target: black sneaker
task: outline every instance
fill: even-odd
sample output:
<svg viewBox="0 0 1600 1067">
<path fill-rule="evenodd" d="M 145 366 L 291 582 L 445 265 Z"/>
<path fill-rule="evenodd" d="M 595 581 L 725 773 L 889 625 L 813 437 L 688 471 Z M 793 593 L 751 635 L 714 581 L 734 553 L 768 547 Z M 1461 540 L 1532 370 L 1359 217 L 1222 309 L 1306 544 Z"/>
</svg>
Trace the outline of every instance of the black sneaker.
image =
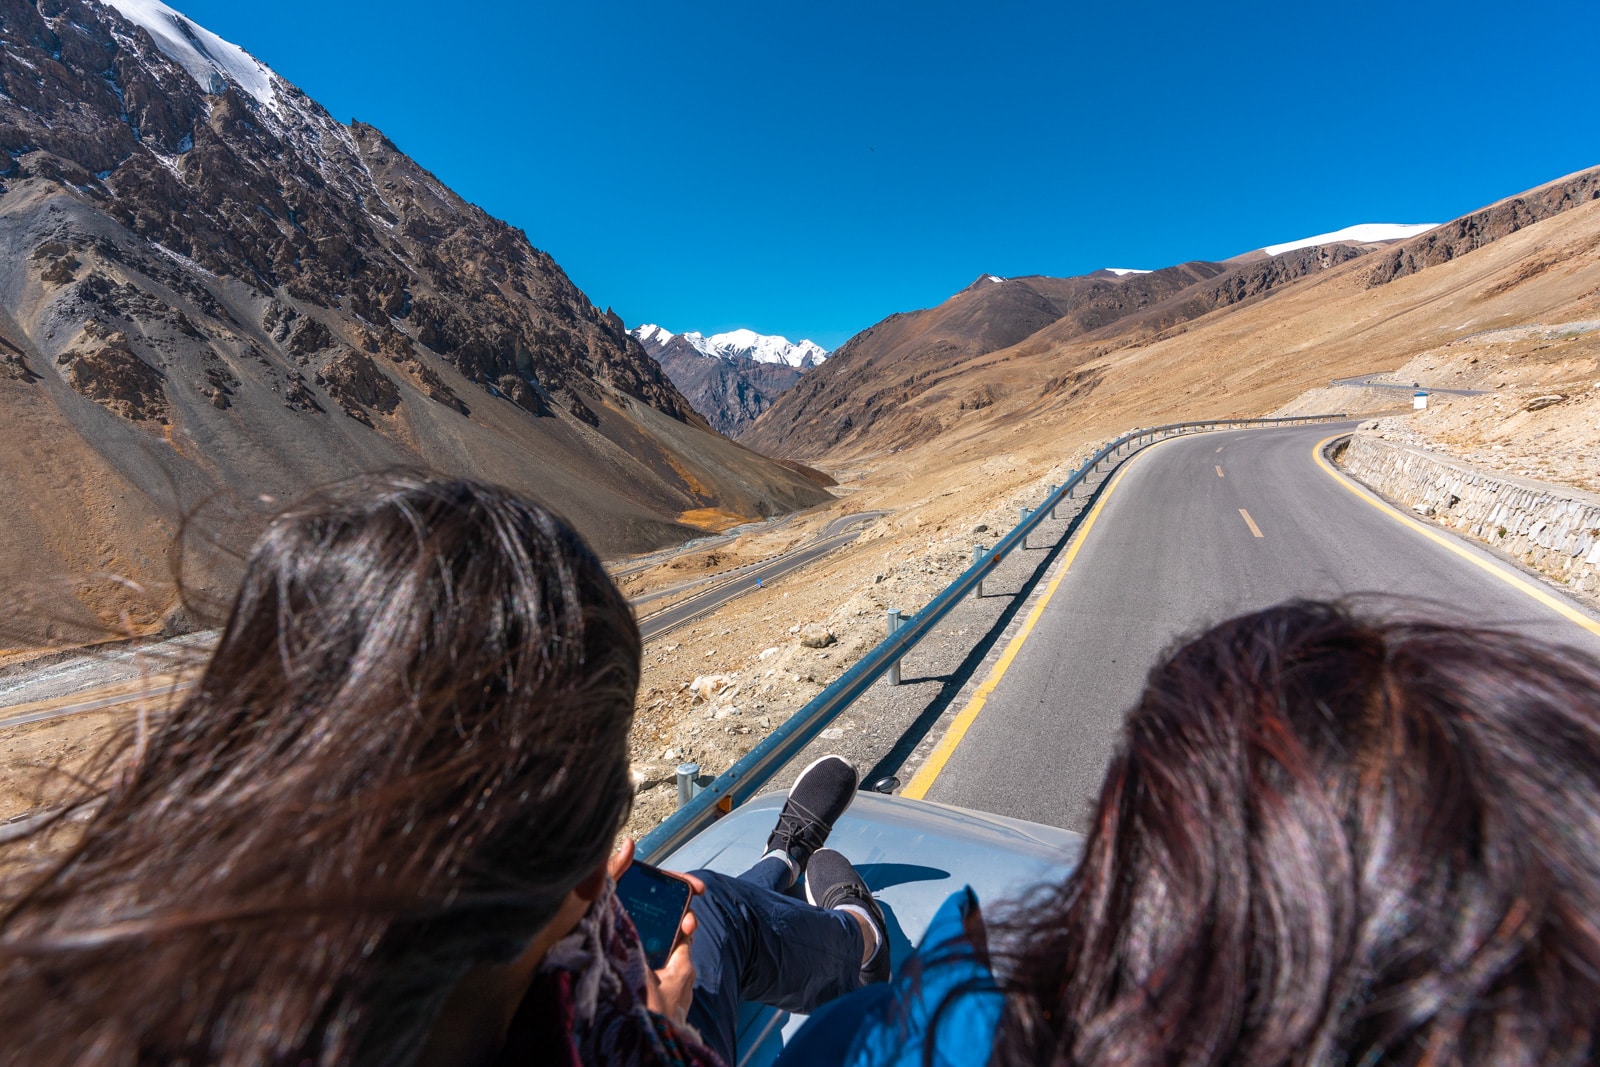
<svg viewBox="0 0 1600 1067">
<path fill-rule="evenodd" d="M 891 966 L 888 935 L 883 911 L 856 870 L 842 854 L 834 850 L 824 848 L 816 851 L 812 857 L 806 879 L 806 895 L 809 902 L 819 908 L 833 910 L 845 905 L 858 907 L 867 914 L 878 935 L 878 946 L 874 955 L 861 969 L 863 984 L 881 983 L 889 979 Z"/>
<path fill-rule="evenodd" d="M 859 775 L 854 766 L 841 757 L 830 755 L 816 760 L 802 771 L 792 786 L 775 828 L 767 842 L 767 852 L 782 852 L 792 860 L 796 879 L 804 874 L 813 853 L 824 845 L 836 821 L 848 808 L 859 785 Z"/>
</svg>

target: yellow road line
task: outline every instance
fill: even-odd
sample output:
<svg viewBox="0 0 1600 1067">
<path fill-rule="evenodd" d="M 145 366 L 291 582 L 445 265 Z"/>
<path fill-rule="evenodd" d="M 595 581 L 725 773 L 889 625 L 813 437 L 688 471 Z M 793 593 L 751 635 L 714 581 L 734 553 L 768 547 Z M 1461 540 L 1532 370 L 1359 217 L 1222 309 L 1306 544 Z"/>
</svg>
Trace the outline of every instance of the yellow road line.
<svg viewBox="0 0 1600 1067">
<path fill-rule="evenodd" d="M 1216 450 L 1214 450 L 1218 453 L 1219 453 L 1223 450 L 1223 446 L 1218 446 Z"/>
<path fill-rule="evenodd" d="M 1030 613 L 1023 626 L 1008 645 L 990 673 L 964 708 L 958 713 L 932 753 L 900 795 L 921 800 L 939 775 L 1019 652 L 1076 558 L 1105 505 L 1120 483 L 1128 468 L 1123 466 L 1089 514 L 1064 558 L 1062 566 Z"/>
<path fill-rule="evenodd" d="M 1246 509 L 1240 508 L 1239 512 L 1248 526 L 1254 537 L 1263 539 L 1264 535 Z"/>
<path fill-rule="evenodd" d="M 1215 466 L 1216 473 L 1219 478 L 1224 477 L 1224 473 L 1219 464 Z"/>
<path fill-rule="evenodd" d="M 1353 481 L 1334 469 L 1323 456 L 1323 451 L 1328 443 L 1344 435 L 1336 434 L 1323 439 L 1313 449 L 1313 460 L 1334 480 L 1357 497 L 1390 517 L 1407 526 L 1590 632 L 1600 636 L 1600 623 L 1560 599 L 1500 565 L 1473 552 L 1454 539 L 1397 511 L 1385 502 L 1356 485 Z"/>
</svg>

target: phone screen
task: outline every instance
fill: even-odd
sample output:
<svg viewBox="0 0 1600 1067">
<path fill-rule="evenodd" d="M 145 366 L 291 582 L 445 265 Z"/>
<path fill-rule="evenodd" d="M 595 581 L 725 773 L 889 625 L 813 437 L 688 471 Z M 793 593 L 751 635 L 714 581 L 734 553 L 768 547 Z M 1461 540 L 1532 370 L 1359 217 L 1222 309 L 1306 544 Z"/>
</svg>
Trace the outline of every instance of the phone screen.
<svg viewBox="0 0 1600 1067">
<path fill-rule="evenodd" d="M 617 885 L 617 893 L 637 929 L 650 967 L 655 970 L 665 965 L 679 930 L 680 924 L 689 904 L 691 889 L 687 882 L 636 860 L 624 872 Z"/>
</svg>

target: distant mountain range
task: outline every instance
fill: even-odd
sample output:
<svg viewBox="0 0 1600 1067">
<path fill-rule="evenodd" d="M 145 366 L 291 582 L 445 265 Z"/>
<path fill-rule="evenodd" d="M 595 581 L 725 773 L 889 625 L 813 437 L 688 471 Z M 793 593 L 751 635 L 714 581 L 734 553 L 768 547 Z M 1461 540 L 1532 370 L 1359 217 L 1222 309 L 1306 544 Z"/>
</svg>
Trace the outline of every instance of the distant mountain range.
<svg viewBox="0 0 1600 1067">
<path fill-rule="evenodd" d="M 1163 270 L 1106 268 L 1072 278 L 980 276 L 944 307 L 954 319 L 940 327 L 941 340 L 929 348 L 916 344 L 902 351 L 897 315 L 847 342 L 840 352 L 855 352 L 869 335 L 887 358 L 915 363 L 925 380 L 931 368 L 1016 343 L 1068 317 L 1081 330 L 1096 329 L 1173 298 L 1204 281 L 1226 274 L 1234 280 L 1214 290 L 1188 293 L 1189 301 L 1174 314 L 1184 317 L 1255 295 L 1353 256 L 1433 230 L 1437 224 L 1367 224 L 1268 246 L 1216 264 L 1197 262 Z M 829 353 L 808 340 L 798 343 L 744 329 L 708 336 L 695 332 L 676 334 L 656 324 L 647 324 L 628 331 L 662 367 L 691 404 L 716 430 L 778 454 L 817 455 L 830 445 L 804 439 L 819 429 L 802 409 L 791 415 L 788 406 L 758 429 L 755 422 L 800 380 L 800 372 L 823 364 Z M 829 381 L 844 380 L 841 393 L 820 402 L 830 410 L 845 409 L 843 434 L 822 431 L 823 440 L 837 444 L 863 421 L 872 422 L 894 393 L 872 392 L 855 414 L 841 396 L 872 377 L 835 370 L 813 381 L 811 389 L 827 392 Z M 942 321 L 940 309 L 910 313 L 920 331 L 931 316 Z M 787 415 L 806 424 L 792 433 L 779 424 Z M 1010 286 L 980 297 L 969 297 L 989 286 Z M 1332 250 L 1298 254 L 1330 245 Z"/>
<path fill-rule="evenodd" d="M 807 370 L 825 361 L 829 352 L 808 339 L 795 343 L 782 336 L 762 335 L 745 328 L 706 337 L 697 332 L 674 334 L 659 325 L 649 324 L 628 331 L 650 350 L 651 346 L 662 348 L 674 342 L 702 355 L 733 362 L 748 360 L 769 364 L 779 364 Z"/>
<path fill-rule="evenodd" d="M 1214 401 L 1229 392 L 1225 379 L 1201 369 L 1206 358 L 1222 366 L 1255 348 L 1260 338 L 1230 332 L 1226 324 L 1234 317 L 1259 325 L 1259 316 L 1245 312 L 1319 285 L 1349 301 L 1348 289 L 1367 290 L 1452 261 L 1574 208 L 1600 209 L 1600 169 L 1577 173 L 1440 225 L 1367 224 L 1248 252 L 1223 262 L 1194 261 L 1158 270 L 1104 269 L 1073 278 L 981 276 L 937 307 L 894 314 L 849 339 L 820 367 L 803 377 L 740 436 L 740 441 L 770 456 L 833 462 L 940 441 L 950 434 L 977 435 L 1000 421 L 1074 410 L 1095 390 L 1146 390 L 1196 374 L 1186 391 L 1213 399 L 1204 412 L 1233 410 Z M 1281 346 L 1250 380 L 1267 397 L 1297 381 L 1315 382 L 1320 368 L 1311 353 L 1357 335 L 1354 321 L 1316 325 L 1306 336 L 1273 330 Z M 1552 271 L 1558 262 L 1546 256 L 1521 265 L 1481 297 L 1491 303 Z M 1468 324 L 1485 321 L 1466 298 L 1446 297 L 1464 302 L 1447 313 Z M 1206 352 L 1191 352 L 1176 340 L 1191 331 L 1213 338 Z M 1184 354 L 1181 374 L 1176 354 L 1159 366 L 1140 362 L 1142 350 Z M 1379 324 L 1398 312 L 1359 311 Z M 1295 353 L 1305 369 L 1287 369 L 1278 363 Z M 1593 314 L 1586 307 L 1569 307 L 1563 314 Z M 1368 360 L 1383 358 L 1380 349 L 1366 349 Z M 1506 322 L 1525 312 L 1506 311 Z"/>
<path fill-rule="evenodd" d="M 541 496 L 569 515 L 603 553 L 659 547 L 699 532 L 687 522 L 770 515 L 827 499 L 816 478 L 762 458 L 715 433 L 610 311 L 600 311 L 526 235 L 465 202 L 368 124 L 344 125 L 265 65 L 156 0 L 0 0 L 0 419 L 9 443 L 0 453 L 0 588 L 39 588 L 41 616 L 56 633 L 157 628 L 177 601 L 168 558 L 183 516 L 205 504 L 204 521 L 189 525 L 232 549 L 255 528 L 258 501 L 295 497 L 311 485 L 370 469 L 408 465 L 491 480 Z M 184 565 L 195 588 L 224 583 L 192 552 Z"/>
<path fill-rule="evenodd" d="M 794 344 L 782 336 L 761 335 L 746 329 L 705 336 L 695 331 L 677 335 L 657 325 L 648 324 L 629 331 L 712 427 L 731 437 L 739 436 L 784 392 L 791 388 L 803 373 L 825 362 L 829 352 L 807 339 Z"/>
</svg>

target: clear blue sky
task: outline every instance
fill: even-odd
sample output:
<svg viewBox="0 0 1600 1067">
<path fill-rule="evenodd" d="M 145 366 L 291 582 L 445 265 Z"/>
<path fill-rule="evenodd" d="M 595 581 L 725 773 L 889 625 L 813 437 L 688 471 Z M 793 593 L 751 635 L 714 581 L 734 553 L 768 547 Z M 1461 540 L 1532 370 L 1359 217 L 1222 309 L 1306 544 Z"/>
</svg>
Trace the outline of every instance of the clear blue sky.
<svg viewBox="0 0 1600 1067">
<path fill-rule="evenodd" d="M 1595 77 L 1600 5 L 1591 0 L 1502 3 L 1119 3 L 1009 2 L 702 2 L 316 0 L 167 0 L 172 6 L 256 55 L 344 120 L 367 120 L 468 199 L 525 230 L 599 306 L 612 306 L 631 327 L 646 322 L 709 333 L 741 327 L 834 345 L 892 312 L 934 305 L 982 273 L 1073 275 L 1105 266 L 1151 268 L 1233 254 L 1362 222 L 1439 222 L 1600 160 L 1600 78 Z"/>
</svg>

